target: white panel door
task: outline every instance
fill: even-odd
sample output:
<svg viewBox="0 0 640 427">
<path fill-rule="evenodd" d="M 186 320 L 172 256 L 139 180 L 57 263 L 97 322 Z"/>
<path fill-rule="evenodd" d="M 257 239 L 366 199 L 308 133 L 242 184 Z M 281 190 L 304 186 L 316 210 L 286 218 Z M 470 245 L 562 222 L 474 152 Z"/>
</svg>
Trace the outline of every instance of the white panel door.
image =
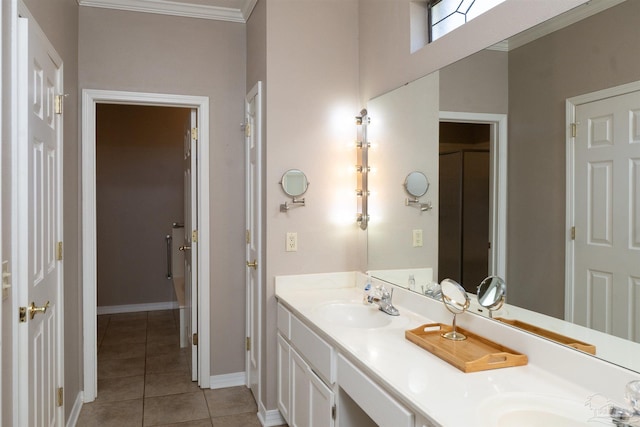
<svg viewBox="0 0 640 427">
<path fill-rule="evenodd" d="M 246 126 L 245 131 L 246 147 L 245 151 L 246 189 L 246 259 L 247 264 L 246 283 L 247 337 L 248 341 L 246 359 L 247 385 L 251 390 L 256 401 L 262 401 L 259 394 L 260 368 L 260 357 L 261 279 L 262 271 L 261 248 L 261 199 L 262 195 L 261 182 L 261 83 L 259 82 L 246 96 Z"/>
<path fill-rule="evenodd" d="M 625 94 L 576 106 L 575 171 L 575 223 L 576 227 L 574 277 L 574 321 L 579 324 L 624 338 L 640 342 L 640 254 L 640 91 Z"/>
<path fill-rule="evenodd" d="M 26 18 L 18 18 L 19 54 L 19 128 L 17 158 L 17 175 L 18 267 L 18 299 L 25 318 L 19 325 L 18 337 L 19 341 L 19 425 L 39 426 L 63 426 L 64 410 L 57 405 L 57 390 L 63 383 L 61 354 L 62 332 L 62 261 L 58 259 L 58 244 L 62 239 L 62 118 L 54 109 L 55 96 L 62 93 L 62 62 L 34 21 Z"/>
<path fill-rule="evenodd" d="M 189 343 L 189 351 L 191 355 L 191 373 L 192 381 L 198 381 L 198 347 L 193 335 L 198 333 L 198 259 L 197 242 L 192 238 L 197 234 L 198 220 L 197 197 L 198 193 L 197 182 L 197 110 L 192 108 L 189 126 L 184 133 L 184 217 L 185 221 L 184 236 L 184 242 L 180 249 L 185 253 L 185 312 L 184 317 L 187 324 L 187 335 Z"/>
</svg>

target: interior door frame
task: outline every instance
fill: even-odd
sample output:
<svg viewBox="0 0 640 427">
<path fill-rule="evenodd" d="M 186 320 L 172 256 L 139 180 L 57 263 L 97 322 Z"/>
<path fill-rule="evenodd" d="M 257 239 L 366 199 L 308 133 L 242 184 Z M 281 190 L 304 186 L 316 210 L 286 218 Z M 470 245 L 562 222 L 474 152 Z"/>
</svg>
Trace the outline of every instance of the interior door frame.
<svg viewBox="0 0 640 427">
<path fill-rule="evenodd" d="M 196 156 L 204 161 L 198 162 L 197 180 L 198 186 L 198 290 L 199 294 L 198 321 L 198 385 L 203 388 L 210 388 L 210 251 L 209 148 L 209 97 L 107 90 L 83 89 L 82 94 L 81 171 L 82 177 L 82 247 L 84 366 L 83 402 L 94 401 L 97 395 L 97 249 L 96 238 L 97 234 L 96 221 L 96 106 L 100 103 L 192 108 L 197 110 L 199 140 Z"/>
<path fill-rule="evenodd" d="M 633 82 L 569 98 L 566 101 L 565 127 L 566 131 L 566 233 L 565 260 L 565 307 L 564 320 L 574 322 L 575 308 L 573 301 L 573 296 L 575 288 L 575 276 L 574 272 L 575 256 L 575 241 L 571 236 L 571 230 L 575 222 L 575 152 L 574 148 L 575 138 L 572 132 L 572 126 L 575 122 L 576 116 L 576 108 L 580 105 L 630 93 L 640 91 L 640 81 Z"/>
<path fill-rule="evenodd" d="M 254 239 L 256 250 L 256 260 L 257 293 L 254 297 L 255 312 L 251 312 L 250 289 L 251 284 L 249 266 L 246 270 L 246 336 L 250 338 L 252 346 L 256 346 L 258 363 L 257 382 L 259 413 L 264 415 L 264 407 L 262 403 L 261 378 L 262 354 L 262 338 L 259 332 L 257 337 L 250 335 L 252 316 L 257 317 L 259 326 L 261 325 L 262 313 L 262 276 L 263 272 L 262 257 L 262 229 L 261 225 L 262 207 L 259 202 L 255 209 L 255 214 L 258 218 L 256 229 L 252 231 L 250 238 Z M 254 98 L 255 106 L 255 124 L 250 132 L 254 132 L 253 137 L 255 138 L 257 173 L 258 188 L 252 190 L 262 194 L 261 182 L 262 164 L 262 82 L 258 81 L 247 94 L 245 98 L 245 115 L 248 117 L 249 100 Z M 252 193 L 249 189 L 251 185 L 249 171 L 250 155 L 248 146 L 245 146 L 246 186 L 245 193 L 247 209 L 246 216 L 247 231 L 251 220 L 248 207 Z M 250 388 L 250 358 L 247 350 L 245 364 L 246 376 L 245 380 L 246 386 Z M 249 250 L 247 241 L 246 257 L 249 262 Z M 244 126 L 251 126 L 247 118 Z"/>
<path fill-rule="evenodd" d="M 489 236 L 492 243 L 489 255 L 489 274 L 506 278 L 506 253 L 507 245 L 506 241 L 507 217 L 507 114 L 498 114 L 463 112 L 439 111 L 439 122 L 446 122 L 487 124 L 491 126 L 490 155 L 490 213 Z"/>
</svg>

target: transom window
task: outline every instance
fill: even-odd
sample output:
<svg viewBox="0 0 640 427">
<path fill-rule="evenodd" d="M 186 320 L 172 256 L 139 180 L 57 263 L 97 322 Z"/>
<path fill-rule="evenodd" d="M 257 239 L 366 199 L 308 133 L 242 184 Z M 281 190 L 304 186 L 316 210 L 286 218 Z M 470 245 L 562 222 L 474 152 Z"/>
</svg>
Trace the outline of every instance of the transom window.
<svg viewBox="0 0 640 427">
<path fill-rule="evenodd" d="M 446 34 L 506 0 L 429 0 L 427 5 L 428 15 L 428 20 L 429 42 L 436 40 Z"/>
</svg>

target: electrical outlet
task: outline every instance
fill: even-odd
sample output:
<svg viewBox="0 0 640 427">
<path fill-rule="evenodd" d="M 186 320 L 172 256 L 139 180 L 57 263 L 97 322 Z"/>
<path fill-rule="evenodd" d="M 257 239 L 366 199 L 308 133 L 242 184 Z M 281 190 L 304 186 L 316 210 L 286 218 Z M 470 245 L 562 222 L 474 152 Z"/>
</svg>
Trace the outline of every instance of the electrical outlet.
<svg viewBox="0 0 640 427">
<path fill-rule="evenodd" d="M 413 247 L 422 247 L 423 245 L 423 230 L 421 229 L 414 229 L 413 232 Z"/>
<path fill-rule="evenodd" d="M 298 250 L 297 232 L 287 232 L 286 235 L 286 251 L 289 252 L 294 252 Z"/>
</svg>

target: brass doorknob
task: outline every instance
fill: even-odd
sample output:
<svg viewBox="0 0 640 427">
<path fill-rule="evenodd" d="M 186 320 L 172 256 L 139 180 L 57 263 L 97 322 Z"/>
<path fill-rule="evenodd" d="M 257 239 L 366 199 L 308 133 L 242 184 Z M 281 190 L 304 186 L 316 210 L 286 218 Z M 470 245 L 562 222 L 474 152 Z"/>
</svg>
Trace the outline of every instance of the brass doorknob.
<svg viewBox="0 0 640 427">
<path fill-rule="evenodd" d="M 34 302 L 32 302 L 30 306 L 27 307 L 28 311 L 29 311 L 30 319 L 33 319 L 36 314 L 38 313 L 42 313 L 42 314 L 46 313 L 46 312 L 50 305 L 50 301 L 47 301 L 44 306 L 38 307 L 36 307 Z"/>
<path fill-rule="evenodd" d="M 254 262 L 247 261 L 246 263 L 247 267 L 248 267 L 252 268 L 257 269 L 257 260 L 252 261 Z"/>
<path fill-rule="evenodd" d="M 191 247 L 189 246 L 183 245 L 179 247 L 179 251 L 182 251 L 191 250 Z"/>
</svg>

